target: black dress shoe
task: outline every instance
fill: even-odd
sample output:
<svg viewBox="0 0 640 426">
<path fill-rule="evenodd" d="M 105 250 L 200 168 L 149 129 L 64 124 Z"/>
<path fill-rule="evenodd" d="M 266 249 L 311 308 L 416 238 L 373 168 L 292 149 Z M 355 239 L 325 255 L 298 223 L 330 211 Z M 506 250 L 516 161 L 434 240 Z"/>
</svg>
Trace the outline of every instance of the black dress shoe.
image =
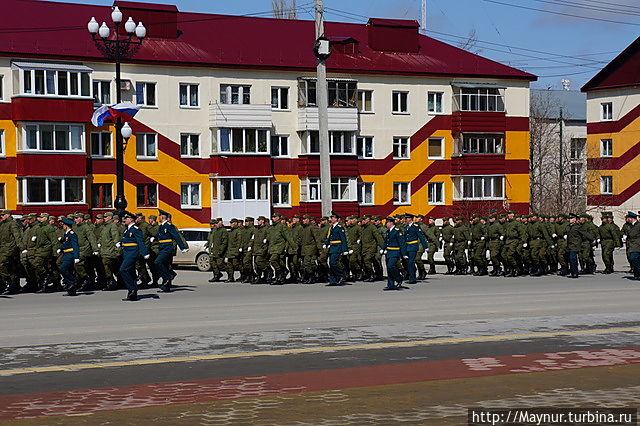
<svg viewBox="0 0 640 426">
<path fill-rule="evenodd" d="M 384 290 L 382 291 L 388 291 L 395 290 L 398 288 L 394 287 L 386 287 L 382 289 Z"/>
<path fill-rule="evenodd" d="M 124 299 L 121 300 L 125 301 L 137 301 L 138 299 L 137 291 L 130 291 L 129 293 L 128 291 L 127 297 Z"/>
<path fill-rule="evenodd" d="M 407 284 L 417 284 L 417 281 L 408 281 Z"/>
</svg>

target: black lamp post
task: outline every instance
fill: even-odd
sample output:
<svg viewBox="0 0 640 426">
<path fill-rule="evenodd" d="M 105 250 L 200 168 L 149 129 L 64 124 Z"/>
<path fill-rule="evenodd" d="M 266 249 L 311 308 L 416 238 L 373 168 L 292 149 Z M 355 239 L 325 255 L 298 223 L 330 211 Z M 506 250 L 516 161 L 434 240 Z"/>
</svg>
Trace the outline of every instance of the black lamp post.
<svg viewBox="0 0 640 426">
<path fill-rule="evenodd" d="M 89 32 L 92 36 L 96 46 L 101 53 L 115 63 L 116 79 L 116 102 L 121 103 L 121 61 L 132 58 L 140 46 L 146 35 L 146 29 L 140 21 L 137 26 L 131 17 L 124 23 L 125 37 L 121 37 L 120 32 L 123 17 L 122 13 L 116 5 L 112 12 L 111 17 L 115 28 L 113 32 L 114 36 L 110 38 L 112 31 L 104 21 L 100 26 L 93 16 L 87 26 Z M 124 192 L 124 139 L 128 139 L 131 135 L 131 129 L 127 123 L 124 133 L 122 119 L 117 116 L 116 123 L 116 197 L 113 205 L 119 213 L 126 209 L 127 203 Z"/>
</svg>

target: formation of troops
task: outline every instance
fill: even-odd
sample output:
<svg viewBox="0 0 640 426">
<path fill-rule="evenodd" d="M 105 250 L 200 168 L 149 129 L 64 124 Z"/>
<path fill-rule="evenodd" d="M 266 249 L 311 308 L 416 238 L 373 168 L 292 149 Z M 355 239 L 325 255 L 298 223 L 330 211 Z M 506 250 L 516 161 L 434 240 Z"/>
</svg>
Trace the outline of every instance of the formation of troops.
<svg viewBox="0 0 640 426">
<path fill-rule="evenodd" d="M 594 274 L 596 270 L 594 250 L 600 246 L 605 275 L 614 272 L 614 248 L 626 246 L 627 258 L 635 279 L 640 279 L 640 226 L 637 213 L 628 212 L 622 228 L 615 224 L 611 213 L 603 213 L 600 226 L 595 225 L 590 215 L 521 215 L 509 212 L 486 217 L 476 214 L 469 217 L 442 218 L 442 224 L 438 226 L 435 218 L 409 214 L 383 218 L 372 215 L 342 217 L 337 214 L 317 219 L 307 215 L 288 218 L 275 212 L 270 219 L 265 217 L 233 219 L 227 228 L 221 219 L 211 219 L 211 228 L 206 245 L 213 274 L 209 282 L 226 281 L 278 285 L 288 283 L 328 283 L 337 286 L 353 281 L 387 281 L 386 290 L 401 289 L 403 283 L 413 284 L 436 273 L 435 253 L 442 250 L 448 274 L 515 277 L 524 275 L 537 276 L 553 274 L 575 278 L 582 274 Z M 188 251 L 188 244 L 170 221 L 170 214 L 160 209 L 158 216 L 123 212 L 122 217 L 110 212 L 92 219 L 89 215 L 80 213 L 57 217 L 46 214 L 27 214 L 16 220 L 8 209 L 0 214 L 0 291 L 4 293 L 66 291 L 69 296 L 79 291 L 128 289 L 126 300 L 138 300 L 137 289 L 156 287 L 168 293 L 176 276 L 171 266 L 176 250 Z"/>
<path fill-rule="evenodd" d="M 2 210 L 0 217 L 0 290 L 6 295 L 28 292 L 44 293 L 65 290 L 71 297 L 79 291 L 128 289 L 126 300 L 138 300 L 138 288 L 158 287 L 165 292 L 171 291 L 172 281 L 176 275 L 170 267 L 177 248 L 187 252 L 188 246 L 171 221 L 169 213 L 159 209 L 159 215 L 150 215 L 148 222 L 143 214 L 126 212 L 120 216 L 110 212 L 96 216 L 95 222 L 88 214 L 77 213 L 56 217 L 46 213 L 25 215 L 16 221 L 9 210 Z M 20 277 L 25 277 L 25 286 L 20 285 Z"/>
</svg>

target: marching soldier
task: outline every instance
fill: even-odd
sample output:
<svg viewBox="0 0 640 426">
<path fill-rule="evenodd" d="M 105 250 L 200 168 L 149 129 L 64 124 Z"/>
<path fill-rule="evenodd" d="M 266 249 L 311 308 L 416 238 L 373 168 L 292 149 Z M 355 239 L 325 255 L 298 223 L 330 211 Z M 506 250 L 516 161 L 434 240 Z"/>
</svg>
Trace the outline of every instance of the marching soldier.
<svg viewBox="0 0 640 426">
<path fill-rule="evenodd" d="M 175 226 L 170 221 L 171 215 L 166 211 L 159 209 L 159 219 L 160 223 L 156 237 L 158 244 L 158 254 L 154 262 L 154 269 L 157 270 L 162 282 L 159 287 L 161 292 L 170 292 L 174 275 L 170 269 L 177 245 L 184 254 L 190 250 L 183 240 Z M 150 259 L 148 250 L 144 250 L 147 252 L 146 256 L 142 253 L 144 259 Z"/>
<path fill-rule="evenodd" d="M 624 235 L 626 238 L 626 243 L 627 249 L 633 270 L 633 275 L 635 280 L 640 280 L 640 225 L 638 221 L 638 216 L 636 213 L 629 211 L 626 217 L 626 227 L 624 227 Z"/>
<path fill-rule="evenodd" d="M 472 224 L 470 228 L 471 240 L 471 246 L 470 251 L 473 253 L 469 256 L 473 258 L 473 264 L 477 270 L 472 275 L 479 276 L 487 275 L 486 246 L 486 231 L 485 226 L 481 221 L 479 215 L 475 214 L 472 220 Z"/>
<path fill-rule="evenodd" d="M 402 235 L 401 235 L 399 230 L 395 227 L 395 218 L 391 217 L 386 217 L 386 227 L 388 231 L 385 235 L 385 238 L 380 250 L 380 254 L 385 256 L 387 271 L 387 286 L 382 290 L 398 290 L 402 289 L 403 275 L 398 271 L 397 266 L 401 257 L 405 255 L 405 247 Z"/>
<path fill-rule="evenodd" d="M 317 280 L 321 282 L 328 280 L 327 261 L 328 263 L 328 248 L 323 244 L 320 249 L 318 260 L 318 269 Z M 324 242 L 329 229 L 328 217 L 323 216 L 320 220 L 319 224 L 316 229 L 316 240 Z"/>
<path fill-rule="evenodd" d="M 530 276 L 541 276 L 547 273 L 547 258 L 546 247 L 553 245 L 553 241 L 551 237 L 548 233 L 548 229 L 544 223 L 538 220 L 538 216 L 533 214 L 529 223 L 528 231 L 530 240 L 532 265 L 530 272 Z"/>
<path fill-rule="evenodd" d="M 242 232 L 238 225 L 238 221 L 235 217 L 230 220 L 230 230 L 228 233 L 228 243 L 225 257 L 227 276 L 226 282 L 230 283 L 235 282 L 235 271 L 242 273 L 241 248 L 241 236 Z"/>
<path fill-rule="evenodd" d="M 241 282 L 246 283 L 250 283 L 254 281 L 255 274 L 253 265 L 252 244 L 254 237 L 255 228 L 254 223 L 254 217 L 245 217 L 244 226 L 242 229 L 241 240 L 241 249 L 242 267 Z"/>
<path fill-rule="evenodd" d="M 582 224 L 577 221 L 577 216 L 573 214 L 569 214 L 569 223 L 565 230 L 563 238 L 567 241 L 567 247 L 570 271 L 569 276 L 571 278 L 579 278 L 579 257 L 583 242 L 584 237 L 582 228 Z"/>
<path fill-rule="evenodd" d="M 74 270 L 74 264 L 78 264 L 80 261 L 80 252 L 77 235 L 72 229 L 74 221 L 65 217 L 61 219 L 64 233 L 61 242 L 60 247 L 57 251 L 61 256 L 60 272 L 63 277 L 66 291 L 68 296 L 75 296 L 77 293 L 77 281 Z"/>
<path fill-rule="evenodd" d="M 406 258 L 408 275 L 408 284 L 417 284 L 416 271 L 416 257 L 420 243 L 424 247 L 428 247 L 426 238 L 419 227 L 413 223 L 414 215 L 407 213 L 405 216 L 405 225 L 402 234 L 405 250 L 403 258 Z"/>
<path fill-rule="evenodd" d="M 345 281 L 344 271 L 340 264 L 340 255 L 348 256 L 350 252 L 345 231 L 339 223 L 341 216 L 333 211 L 330 217 L 331 224 L 327 234 L 324 245 L 328 248 L 329 260 L 329 286 L 336 286 L 343 285 Z"/>
<path fill-rule="evenodd" d="M 605 266 L 603 273 L 606 274 L 610 274 L 614 272 L 614 259 L 613 255 L 615 247 L 622 247 L 621 234 L 620 228 L 613 222 L 613 214 L 606 212 L 602 212 L 602 222 L 599 228 L 599 240 L 602 251 L 602 259 Z"/>
<path fill-rule="evenodd" d="M 361 242 L 363 262 L 364 281 L 373 282 L 382 276 L 382 270 L 378 259 L 376 259 L 376 254 L 378 254 L 379 247 L 381 247 L 384 241 L 382 236 L 378 231 L 376 225 L 371 222 L 371 216 L 365 215 L 362 222 Z"/>
<path fill-rule="evenodd" d="M 211 222 L 213 226 L 208 238 L 207 247 L 209 251 L 210 261 L 213 271 L 213 276 L 208 282 L 215 282 L 220 280 L 222 276 L 222 271 L 226 270 L 225 259 L 228 243 L 228 232 L 224 226 L 222 219 L 218 218 L 219 219 L 212 219 Z"/>
<path fill-rule="evenodd" d="M 81 212 L 74 215 L 74 232 L 77 236 L 80 249 L 80 261 L 75 263 L 75 267 L 79 282 L 79 291 L 87 291 L 91 286 L 91 282 L 87 271 L 86 264 L 87 260 L 90 256 L 98 254 L 97 242 L 95 240 L 95 235 L 91 229 L 84 223 L 84 216 Z"/>
<path fill-rule="evenodd" d="M 26 280 L 26 284 L 21 291 L 26 293 L 36 291 L 38 287 L 37 284 L 37 278 L 35 264 L 36 238 L 36 223 L 35 214 L 31 213 L 22 217 L 23 233 L 22 231 L 23 249 L 20 256 L 20 262 L 25 273 Z"/>
<path fill-rule="evenodd" d="M 504 237 L 504 231 L 501 222 L 504 222 L 504 215 L 500 215 L 500 220 L 495 220 L 498 218 L 494 213 L 488 216 L 488 223 L 486 227 L 486 237 L 492 269 L 490 276 L 498 276 L 502 275 L 501 260 L 501 253 Z"/>
<path fill-rule="evenodd" d="M 566 215 L 562 214 L 557 217 L 552 236 L 556 241 L 556 251 L 557 261 L 560 265 L 560 270 L 556 275 L 565 276 L 569 274 L 568 254 L 567 247 L 567 241 L 564 237 L 568 223 L 565 219 L 567 219 Z"/>
<path fill-rule="evenodd" d="M 48 221 L 49 217 L 48 213 L 41 213 L 37 219 L 39 223 L 35 227 L 35 244 L 36 244 L 33 262 L 37 279 L 38 288 L 37 293 L 46 293 L 49 285 L 52 283 L 52 276 L 50 272 L 51 259 L 54 255 L 57 249 L 58 241 L 54 234 L 50 232 Z"/>
<path fill-rule="evenodd" d="M 362 227 L 358 223 L 358 217 L 354 215 L 347 217 L 347 220 L 345 230 L 347 238 L 347 242 L 350 253 L 346 259 L 346 279 L 349 280 L 359 281 L 362 277 L 361 248 Z"/>
<path fill-rule="evenodd" d="M 24 246 L 21 233 L 19 226 L 12 216 L 10 210 L 2 210 L 0 217 L 0 290 L 5 295 L 11 295 L 19 293 L 20 289 L 19 281 L 19 277 L 16 269 L 17 261 Z"/>
<path fill-rule="evenodd" d="M 156 233 L 153 227 L 145 220 L 145 216 L 141 213 L 136 213 L 136 226 L 141 230 L 149 256 L 146 260 L 139 258 L 136 267 L 140 280 L 140 284 L 139 288 L 155 287 L 158 286 L 159 274 L 155 265 L 156 256 L 152 249 L 152 241 L 156 241 Z M 149 271 L 151 272 L 151 276 L 149 275 Z"/>
<path fill-rule="evenodd" d="M 447 270 L 446 274 L 450 275 L 454 273 L 455 266 L 455 262 L 453 254 L 454 241 L 453 232 L 453 228 L 451 225 L 449 217 L 443 217 L 443 224 L 441 230 L 441 235 L 444 247 L 444 259 L 447 266 Z"/>
<path fill-rule="evenodd" d="M 137 286 L 136 281 L 137 281 L 135 264 L 136 265 L 137 258 L 141 256 L 145 259 L 149 259 L 149 255 L 140 229 L 135 224 L 136 215 L 125 211 L 123 220 L 126 228 L 118 245 L 122 250 L 122 261 L 119 271 L 122 278 L 128 291 L 127 296 L 123 301 L 138 301 Z"/>
<path fill-rule="evenodd" d="M 268 253 L 268 219 L 263 216 L 259 216 L 257 225 L 254 230 L 250 251 L 252 254 L 256 273 L 255 278 L 253 281 L 254 284 L 269 283 L 272 279 L 272 270 L 269 264 Z"/>
<path fill-rule="evenodd" d="M 290 225 L 287 229 L 291 242 L 291 244 L 287 244 L 287 264 L 290 276 L 288 280 L 292 283 L 296 283 L 299 282 L 301 273 L 300 268 L 300 233 L 302 229 L 300 224 L 301 216 L 296 214 L 292 216 Z"/>
<path fill-rule="evenodd" d="M 99 252 L 103 267 L 105 282 L 104 290 L 111 291 L 118 289 L 116 277 L 118 273 L 120 262 L 120 250 L 118 245 L 122 235 L 118 226 L 113 220 L 115 217 L 111 211 L 104 214 L 104 224 L 101 228 L 101 232 L 98 241 Z"/>
<path fill-rule="evenodd" d="M 427 259 L 429 266 L 428 274 L 436 274 L 435 253 L 439 250 L 440 246 L 441 233 L 439 228 L 436 226 L 434 218 L 431 217 L 427 218 L 428 222 L 423 229 L 423 231 L 427 240 Z M 426 278 L 426 274 L 424 274 L 422 279 Z"/>
<path fill-rule="evenodd" d="M 300 245 L 301 249 L 300 253 L 302 261 L 302 283 L 307 284 L 312 284 L 315 282 L 316 268 L 316 261 L 322 245 L 321 241 L 317 240 L 313 224 L 311 223 L 312 217 L 308 215 L 304 215 L 302 218 L 302 222 L 300 234 Z"/>
<path fill-rule="evenodd" d="M 268 228 L 267 233 L 269 260 L 270 264 L 274 270 L 274 280 L 269 284 L 280 285 L 284 284 L 287 274 L 284 263 L 284 256 L 287 245 L 295 246 L 295 244 L 292 240 L 290 235 L 287 231 L 286 225 L 281 222 L 282 216 L 278 213 L 273 213 L 272 218 L 272 225 Z"/>
<path fill-rule="evenodd" d="M 582 264 L 582 274 L 594 274 L 596 269 L 593 249 L 597 244 L 597 236 L 599 232 L 596 226 L 590 221 L 591 217 L 587 214 L 582 214 L 579 219 L 583 236 L 582 244 L 579 257 L 580 261 Z"/>
<path fill-rule="evenodd" d="M 466 275 L 468 266 L 466 256 L 466 251 L 469 245 L 471 236 L 468 227 L 463 222 L 463 218 L 459 216 L 455 218 L 455 224 L 453 228 L 453 234 L 452 238 L 453 242 L 454 255 L 456 270 L 456 275 Z"/>
</svg>

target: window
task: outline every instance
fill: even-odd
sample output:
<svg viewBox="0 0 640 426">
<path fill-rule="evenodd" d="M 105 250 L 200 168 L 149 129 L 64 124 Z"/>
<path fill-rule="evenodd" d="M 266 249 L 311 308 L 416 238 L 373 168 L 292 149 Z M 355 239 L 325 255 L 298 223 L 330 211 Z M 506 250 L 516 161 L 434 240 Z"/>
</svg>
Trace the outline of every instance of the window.
<svg viewBox="0 0 640 426">
<path fill-rule="evenodd" d="M 332 200 L 337 201 L 348 201 L 352 199 L 350 192 L 350 178 L 331 178 L 331 194 Z"/>
<path fill-rule="evenodd" d="M 459 94 L 459 106 L 461 111 L 468 111 L 503 112 L 505 111 L 504 99 L 498 88 L 461 88 Z"/>
<path fill-rule="evenodd" d="M 157 184 L 153 183 L 153 184 L 136 184 L 137 196 L 137 207 L 157 207 Z"/>
<path fill-rule="evenodd" d="M 5 189 L 5 185 L 6 184 L 2 183 L 0 185 L 0 207 L 1 209 L 5 209 L 6 208 Z"/>
<path fill-rule="evenodd" d="M 571 186 L 574 192 L 582 188 L 583 174 L 583 164 L 578 163 L 571 164 L 569 176 Z"/>
<path fill-rule="evenodd" d="M 410 204 L 410 182 L 393 182 L 393 201 L 394 205 L 406 205 Z"/>
<path fill-rule="evenodd" d="M 0 75 L 0 100 L 3 99 L 3 92 L 4 94 L 3 86 L 4 76 L 2 75 Z"/>
<path fill-rule="evenodd" d="M 428 138 L 428 159 L 444 159 L 444 138 Z"/>
<path fill-rule="evenodd" d="M 271 137 L 271 155 L 274 157 L 289 157 L 289 136 L 284 136 L 275 135 Z"/>
<path fill-rule="evenodd" d="M 94 157 L 112 157 L 111 142 L 111 132 L 91 132 L 91 155 Z"/>
<path fill-rule="evenodd" d="M 356 140 L 356 150 L 358 158 L 374 158 L 373 147 L 373 142 L 374 138 L 370 136 L 359 136 Z"/>
<path fill-rule="evenodd" d="M 2 129 L 0 129 L 0 157 L 4 157 L 6 155 L 5 146 L 4 130 Z"/>
<path fill-rule="evenodd" d="M 331 154 L 345 154 L 349 155 L 353 154 L 353 142 L 354 132 L 336 131 L 329 131 L 329 149 Z M 307 154 L 318 154 L 320 147 L 318 131 L 309 131 L 307 134 Z"/>
<path fill-rule="evenodd" d="M 82 72 L 58 70 L 46 69 L 22 69 L 20 71 L 22 78 L 22 93 L 36 95 L 69 96 L 76 96 L 91 97 L 91 80 L 89 72 Z"/>
<path fill-rule="evenodd" d="M 181 208 L 185 209 L 194 208 L 201 208 L 200 183 L 181 183 Z"/>
<path fill-rule="evenodd" d="M 179 101 L 181 107 L 199 107 L 199 88 L 198 84 L 180 83 L 179 88 Z"/>
<path fill-rule="evenodd" d="M 408 92 L 400 91 L 392 91 L 392 112 L 398 114 L 408 114 Z"/>
<path fill-rule="evenodd" d="M 358 92 L 357 103 L 358 111 L 362 113 L 374 113 L 373 106 L 373 90 L 359 90 Z"/>
<path fill-rule="evenodd" d="M 41 204 L 45 203 L 60 204 L 83 204 L 85 200 L 84 194 L 85 178 L 59 177 L 31 177 L 21 179 L 19 186 L 19 200 L 24 204 Z"/>
<path fill-rule="evenodd" d="M 462 200 L 476 200 L 499 199 L 504 199 L 504 176 L 462 176 L 454 178 L 455 198 Z"/>
<path fill-rule="evenodd" d="M 111 81 L 93 80 L 93 95 L 95 104 L 111 104 Z"/>
<path fill-rule="evenodd" d="M 288 207 L 291 205 L 290 200 L 290 182 L 274 182 L 272 186 L 272 202 L 273 206 L 280 207 Z"/>
<path fill-rule="evenodd" d="M 361 205 L 374 205 L 373 186 L 374 184 L 371 182 L 358 182 L 358 203 Z"/>
<path fill-rule="evenodd" d="M 268 143 L 267 143 L 269 132 L 263 129 L 248 129 L 222 128 L 219 131 L 219 144 L 218 151 L 222 153 L 268 153 Z"/>
<path fill-rule="evenodd" d="M 347 81 L 327 80 L 328 90 L 328 107 L 355 107 L 357 102 L 357 83 L 354 81 Z"/>
<path fill-rule="evenodd" d="M 601 157 L 613 157 L 613 143 L 612 139 L 601 139 Z"/>
<path fill-rule="evenodd" d="M 500 134 L 493 135 L 483 134 L 464 134 L 462 137 L 462 141 L 461 154 L 504 154 L 504 143 L 503 145 L 504 136 Z"/>
<path fill-rule="evenodd" d="M 443 114 L 443 92 L 428 92 L 428 103 L 428 112 L 434 114 Z"/>
<path fill-rule="evenodd" d="M 138 105 L 151 106 L 156 106 L 156 83 L 142 82 L 136 82 L 136 101 Z"/>
<path fill-rule="evenodd" d="M 607 102 L 605 103 L 601 103 L 601 121 L 609 121 L 613 120 L 613 103 L 611 102 Z"/>
<path fill-rule="evenodd" d="M 613 193 L 613 177 L 611 176 L 601 176 L 601 194 L 604 195 L 612 195 Z"/>
<path fill-rule="evenodd" d="M 301 181 L 301 201 L 309 201 L 307 202 L 316 201 L 320 201 L 321 197 L 320 192 L 320 178 L 308 178 Z"/>
<path fill-rule="evenodd" d="M 23 149 L 29 151 L 71 151 L 84 152 L 84 126 L 80 125 L 68 125 L 48 123 L 34 123 L 23 126 Z"/>
<path fill-rule="evenodd" d="M 428 182 L 428 205 L 440 205 L 444 204 L 444 182 Z"/>
<path fill-rule="evenodd" d="M 316 86 L 316 80 L 306 80 L 302 79 L 304 80 L 299 80 L 298 87 L 298 104 L 300 107 L 315 106 L 317 105 Z"/>
<path fill-rule="evenodd" d="M 289 110 L 289 102 L 288 98 L 289 94 L 289 87 L 271 87 L 271 99 L 272 109 L 281 110 Z"/>
<path fill-rule="evenodd" d="M 247 85 L 220 85 L 220 104 L 250 104 L 251 102 L 250 92 L 251 86 Z"/>
<path fill-rule="evenodd" d="M 106 208 L 111 208 L 113 205 L 112 188 L 112 184 L 107 184 L 102 183 L 98 184 L 92 184 L 92 198 L 91 196 L 92 204 L 92 208 L 97 208 L 101 209 Z"/>
<path fill-rule="evenodd" d="M 219 179 L 219 200 L 224 201 L 249 200 L 268 200 L 268 184 L 269 180 L 265 178 L 225 178 L 223 179 Z"/>
<path fill-rule="evenodd" d="M 137 133 L 136 136 L 136 155 L 138 159 L 157 159 L 157 134 L 153 133 Z"/>
<path fill-rule="evenodd" d="M 393 137 L 393 155 L 394 159 L 410 159 L 409 138 L 405 137 Z"/>
<path fill-rule="evenodd" d="M 580 160 L 584 159 L 584 155 L 586 144 L 586 138 L 572 138 L 570 142 L 570 158 L 573 160 Z"/>
<path fill-rule="evenodd" d="M 200 155 L 199 134 L 180 134 L 181 148 L 181 157 L 199 157 Z"/>
</svg>

